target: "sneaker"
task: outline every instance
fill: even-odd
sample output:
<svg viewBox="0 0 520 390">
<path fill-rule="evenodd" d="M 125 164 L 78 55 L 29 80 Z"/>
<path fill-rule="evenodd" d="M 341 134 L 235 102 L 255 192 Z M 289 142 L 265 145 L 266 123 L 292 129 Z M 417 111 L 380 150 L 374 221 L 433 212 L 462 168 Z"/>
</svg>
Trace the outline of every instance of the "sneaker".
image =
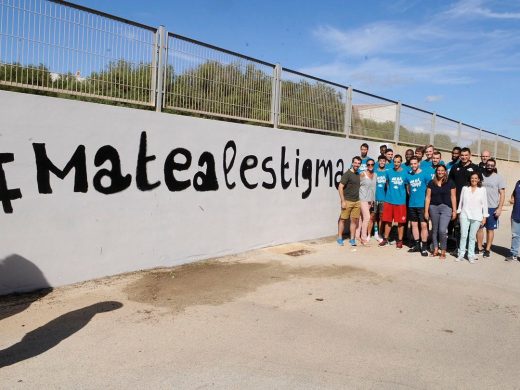
<svg viewBox="0 0 520 390">
<path fill-rule="evenodd" d="M 378 234 L 376 234 L 378 233 L 374 234 L 373 238 L 377 241 L 380 242 L 381 240 Z"/>
<path fill-rule="evenodd" d="M 421 250 L 421 256 L 426 257 L 428 256 L 428 251 L 426 249 L 422 249 L 424 250 Z"/>
<path fill-rule="evenodd" d="M 380 242 L 378 246 L 380 247 L 384 247 L 389 245 L 388 241 L 384 238 L 380 241 Z"/>
<path fill-rule="evenodd" d="M 398 249 L 402 249 L 403 247 L 403 243 L 400 239 L 399 241 L 396 241 L 396 248 Z"/>
<path fill-rule="evenodd" d="M 455 260 L 455 262 L 460 262 L 464 260 L 464 257 L 457 257 Z"/>
<path fill-rule="evenodd" d="M 337 238 L 336 242 L 339 244 L 337 245 L 344 246 L 344 240 L 341 238 Z"/>
<path fill-rule="evenodd" d="M 474 264 L 476 259 L 475 256 L 470 257 L 468 259 L 469 263 Z"/>
<path fill-rule="evenodd" d="M 518 259 L 514 256 L 510 255 L 506 257 L 505 256 L 505 261 L 508 262 L 516 261 Z"/>
<path fill-rule="evenodd" d="M 421 251 L 419 247 L 418 246 L 414 246 L 410 248 L 410 250 L 409 248 L 407 252 L 410 253 L 414 253 L 419 252 Z"/>
<path fill-rule="evenodd" d="M 474 252 L 476 254 L 474 255 L 479 255 L 482 250 L 478 249 L 477 247 Z"/>
<path fill-rule="evenodd" d="M 490 256 L 490 251 L 486 250 L 483 250 L 482 252 L 482 256 L 485 258 L 489 258 Z"/>
<path fill-rule="evenodd" d="M 355 239 L 350 239 L 349 242 L 351 246 L 357 246 L 356 241 Z"/>
</svg>

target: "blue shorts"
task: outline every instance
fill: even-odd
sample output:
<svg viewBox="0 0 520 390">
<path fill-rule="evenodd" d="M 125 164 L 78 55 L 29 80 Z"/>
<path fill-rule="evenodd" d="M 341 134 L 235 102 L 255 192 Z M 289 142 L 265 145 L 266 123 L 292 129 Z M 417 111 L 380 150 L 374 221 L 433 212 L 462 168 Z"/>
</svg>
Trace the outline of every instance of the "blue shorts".
<svg viewBox="0 0 520 390">
<path fill-rule="evenodd" d="M 495 214 L 496 208 L 488 208 L 488 210 L 489 216 L 487 217 L 485 225 L 483 227 L 487 229 L 488 230 L 495 230 L 498 228 L 499 224 L 498 217 L 495 216 Z"/>
</svg>

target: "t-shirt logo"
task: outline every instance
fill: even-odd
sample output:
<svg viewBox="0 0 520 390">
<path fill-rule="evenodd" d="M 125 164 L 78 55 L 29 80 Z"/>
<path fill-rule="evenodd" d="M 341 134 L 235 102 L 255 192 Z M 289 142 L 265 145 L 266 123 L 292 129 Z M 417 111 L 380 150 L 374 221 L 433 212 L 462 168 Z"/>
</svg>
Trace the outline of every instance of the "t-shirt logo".
<svg viewBox="0 0 520 390">
<path fill-rule="evenodd" d="M 422 182 L 420 178 L 418 178 L 409 181 L 410 186 L 413 188 L 412 191 L 416 192 L 418 187 L 421 187 L 422 183 Z"/>
<path fill-rule="evenodd" d="M 391 180 L 393 185 L 395 185 L 394 188 L 398 188 L 396 187 L 399 186 L 403 185 L 403 178 L 401 177 L 392 177 Z"/>
</svg>

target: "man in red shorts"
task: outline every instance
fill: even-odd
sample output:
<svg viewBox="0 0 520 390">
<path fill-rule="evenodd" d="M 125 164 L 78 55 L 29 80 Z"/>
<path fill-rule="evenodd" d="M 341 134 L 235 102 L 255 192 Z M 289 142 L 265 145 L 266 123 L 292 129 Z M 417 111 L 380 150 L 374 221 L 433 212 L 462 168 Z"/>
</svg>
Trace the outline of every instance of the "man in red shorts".
<svg viewBox="0 0 520 390">
<path fill-rule="evenodd" d="M 393 162 L 393 168 L 386 170 L 386 184 L 387 186 L 383 211 L 382 219 L 384 227 L 384 234 L 383 239 L 378 246 L 382 247 L 388 245 L 388 239 L 393 222 L 398 223 L 398 238 L 396 245 L 397 250 L 403 248 L 403 241 L 404 227 L 407 221 L 406 206 L 406 181 L 408 174 L 401 166 L 402 158 L 400 155 L 395 155 Z"/>
</svg>

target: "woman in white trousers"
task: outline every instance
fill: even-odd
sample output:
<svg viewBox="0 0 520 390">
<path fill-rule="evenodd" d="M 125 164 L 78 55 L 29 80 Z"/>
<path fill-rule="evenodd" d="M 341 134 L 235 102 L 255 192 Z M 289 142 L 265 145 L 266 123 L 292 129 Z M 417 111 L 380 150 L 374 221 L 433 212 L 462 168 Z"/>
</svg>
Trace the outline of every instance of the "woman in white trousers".
<svg viewBox="0 0 520 390">
<path fill-rule="evenodd" d="M 474 250 L 475 248 L 476 234 L 480 226 L 485 224 L 488 213 L 487 198 L 486 189 L 482 187 L 480 175 L 476 172 L 470 175 L 468 184 L 462 188 L 458 209 L 460 226 L 461 236 L 457 259 L 454 261 L 462 261 L 466 252 L 466 244 L 469 236 L 469 240 L 467 248 L 468 257 L 468 261 L 473 264 L 476 259 Z"/>
</svg>

